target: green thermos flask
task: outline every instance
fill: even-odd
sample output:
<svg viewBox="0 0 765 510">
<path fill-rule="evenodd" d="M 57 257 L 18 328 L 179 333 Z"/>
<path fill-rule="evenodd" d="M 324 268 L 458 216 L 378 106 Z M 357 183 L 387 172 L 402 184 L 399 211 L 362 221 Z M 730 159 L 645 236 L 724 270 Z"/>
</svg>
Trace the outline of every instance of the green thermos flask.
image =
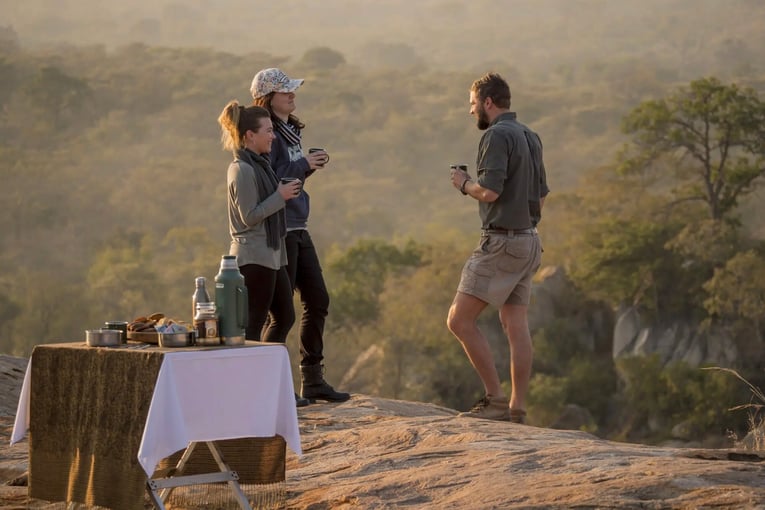
<svg viewBox="0 0 765 510">
<path fill-rule="evenodd" d="M 225 345 L 239 345 L 245 342 L 245 329 L 248 319 L 248 297 L 243 275 L 239 271 L 235 255 L 223 255 L 220 270 L 214 279 L 215 283 L 215 303 L 219 315 L 221 343 Z"/>
</svg>

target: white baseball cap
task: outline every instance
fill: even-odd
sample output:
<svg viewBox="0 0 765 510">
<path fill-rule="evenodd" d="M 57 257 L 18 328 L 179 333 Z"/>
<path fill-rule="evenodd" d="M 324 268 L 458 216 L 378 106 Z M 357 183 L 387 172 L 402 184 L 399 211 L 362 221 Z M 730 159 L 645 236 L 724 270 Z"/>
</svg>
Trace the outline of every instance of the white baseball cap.
<svg viewBox="0 0 765 510">
<path fill-rule="evenodd" d="M 293 92 L 304 83 L 304 79 L 290 79 L 284 72 L 277 68 L 268 68 L 259 71 L 254 77 L 250 88 L 253 98 L 257 98 L 262 97 L 272 92 Z"/>
</svg>

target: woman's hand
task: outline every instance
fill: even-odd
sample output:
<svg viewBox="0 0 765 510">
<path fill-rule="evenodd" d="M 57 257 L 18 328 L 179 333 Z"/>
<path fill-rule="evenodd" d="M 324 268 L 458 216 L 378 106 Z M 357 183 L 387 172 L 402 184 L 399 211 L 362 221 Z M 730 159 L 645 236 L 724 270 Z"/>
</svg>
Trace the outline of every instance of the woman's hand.
<svg viewBox="0 0 765 510">
<path fill-rule="evenodd" d="M 309 165 L 312 170 L 315 170 L 320 168 L 324 168 L 324 165 L 328 162 L 329 158 L 328 154 L 324 151 L 316 151 L 308 154 L 304 156 L 308 162 Z"/>
<path fill-rule="evenodd" d="M 302 183 L 300 179 L 296 178 L 292 178 L 292 180 L 281 179 L 277 191 L 284 199 L 286 201 L 299 196 L 302 187 Z"/>
</svg>

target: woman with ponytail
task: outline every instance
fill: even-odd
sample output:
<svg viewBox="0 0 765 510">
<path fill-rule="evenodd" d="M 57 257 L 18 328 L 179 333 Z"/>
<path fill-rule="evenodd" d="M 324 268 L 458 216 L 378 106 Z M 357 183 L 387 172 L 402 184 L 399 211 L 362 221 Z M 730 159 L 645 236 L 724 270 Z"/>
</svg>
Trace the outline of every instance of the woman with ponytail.
<svg viewBox="0 0 765 510">
<path fill-rule="evenodd" d="M 239 269 L 244 277 L 249 299 L 248 322 L 245 332 L 248 340 L 284 343 L 295 319 L 291 285 L 286 269 L 287 260 L 285 245 L 286 226 L 285 204 L 300 194 L 300 181 L 280 183 L 270 165 L 268 154 L 275 136 L 270 114 L 266 109 L 255 106 L 244 107 L 232 100 L 224 108 L 218 119 L 221 129 L 223 149 L 232 151 L 234 159 L 227 169 L 228 222 L 231 239 L 230 254 L 236 256 Z M 270 318 L 268 328 L 262 333 L 266 318 Z"/>
</svg>

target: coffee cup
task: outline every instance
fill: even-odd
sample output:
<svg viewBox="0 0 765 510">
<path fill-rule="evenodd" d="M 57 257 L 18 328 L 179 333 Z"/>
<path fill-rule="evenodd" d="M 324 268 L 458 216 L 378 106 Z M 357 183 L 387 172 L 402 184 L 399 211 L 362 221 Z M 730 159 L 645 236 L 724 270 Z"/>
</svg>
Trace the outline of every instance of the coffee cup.
<svg viewBox="0 0 765 510">
<path fill-rule="evenodd" d="M 321 166 L 323 166 L 327 163 L 329 162 L 330 158 L 328 153 L 326 153 L 326 150 L 322 148 L 309 148 L 309 154 L 317 152 L 324 152 L 325 156 L 324 160 L 321 164 Z"/>
<path fill-rule="evenodd" d="M 279 182 L 286 184 L 295 181 L 297 181 L 301 183 L 300 187 L 298 188 L 298 192 L 295 196 L 299 196 L 302 189 L 302 182 L 299 178 L 295 177 L 282 177 Z"/>
</svg>

